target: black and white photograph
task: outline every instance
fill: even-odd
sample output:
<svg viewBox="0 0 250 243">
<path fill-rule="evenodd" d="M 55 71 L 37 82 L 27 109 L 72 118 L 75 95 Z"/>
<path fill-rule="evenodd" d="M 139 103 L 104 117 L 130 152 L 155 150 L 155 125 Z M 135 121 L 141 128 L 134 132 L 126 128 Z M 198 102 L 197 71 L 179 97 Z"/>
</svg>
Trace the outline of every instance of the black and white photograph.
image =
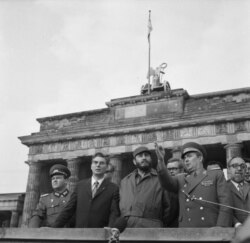
<svg viewBox="0 0 250 243">
<path fill-rule="evenodd" d="M 1 147 L 0 194 L 0 242 L 110 242 L 217 242 L 250 243 L 250 29 L 250 0 L 0 0 L 0 143 Z"/>
</svg>

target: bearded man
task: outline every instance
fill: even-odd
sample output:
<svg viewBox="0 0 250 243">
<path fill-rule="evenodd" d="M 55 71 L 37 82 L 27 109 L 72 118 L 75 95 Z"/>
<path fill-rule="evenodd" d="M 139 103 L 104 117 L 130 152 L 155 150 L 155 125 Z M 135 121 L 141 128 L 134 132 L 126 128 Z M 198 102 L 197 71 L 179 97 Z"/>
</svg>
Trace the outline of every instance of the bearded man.
<svg viewBox="0 0 250 243">
<path fill-rule="evenodd" d="M 169 216 L 170 214 L 169 209 L 169 199 L 167 191 L 162 188 L 159 182 L 158 178 L 157 173 L 152 167 L 152 159 L 150 150 L 146 147 L 142 146 L 137 148 L 133 153 L 133 162 L 136 168 L 133 172 L 128 175 L 121 181 L 120 192 L 120 208 L 122 216 L 127 220 L 127 227 L 132 228 L 156 228 L 168 226 L 168 222 L 172 220 Z"/>
</svg>

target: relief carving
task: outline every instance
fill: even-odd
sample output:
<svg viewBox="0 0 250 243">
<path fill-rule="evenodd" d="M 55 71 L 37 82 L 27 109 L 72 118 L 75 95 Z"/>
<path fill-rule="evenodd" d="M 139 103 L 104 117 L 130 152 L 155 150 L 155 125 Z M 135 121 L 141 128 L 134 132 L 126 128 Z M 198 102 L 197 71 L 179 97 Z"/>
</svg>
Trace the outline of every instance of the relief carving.
<svg viewBox="0 0 250 243">
<path fill-rule="evenodd" d="M 132 144 L 132 139 L 131 135 L 125 135 L 125 144 Z"/>
<path fill-rule="evenodd" d="M 142 140 L 143 144 L 145 142 L 153 142 L 157 141 L 157 137 L 155 132 L 150 132 L 152 133 L 146 133 L 142 134 Z"/>
<path fill-rule="evenodd" d="M 81 149 L 87 149 L 88 147 L 88 140 L 81 140 Z"/>
<path fill-rule="evenodd" d="M 95 141 L 95 147 L 98 148 L 102 147 L 102 138 L 96 138 Z"/>
<path fill-rule="evenodd" d="M 172 140 L 174 139 L 174 129 L 170 129 L 172 130 L 167 130 L 163 131 L 163 141 Z"/>
<path fill-rule="evenodd" d="M 70 146 L 69 142 L 63 142 L 61 146 L 61 150 L 64 151 L 68 151 L 70 147 Z"/>
<path fill-rule="evenodd" d="M 213 128 L 213 126 L 201 126 L 197 128 L 197 135 L 200 136 L 209 136 L 214 135 Z"/>
<path fill-rule="evenodd" d="M 163 141 L 163 135 L 164 137 L 163 131 L 156 131 L 156 141 Z"/>
<path fill-rule="evenodd" d="M 180 137 L 183 138 L 193 137 L 193 133 L 194 129 L 193 127 L 187 127 L 189 128 L 184 128 L 180 129 Z"/>
<path fill-rule="evenodd" d="M 114 144 L 119 146 L 120 145 L 124 145 L 125 143 L 125 137 L 123 136 L 120 136 L 116 137 L 116 144 Z"/>
<path fill-rule="evenodd" d="M 110 146 L 110 144 L 109 137 L 106 137 L 102 139 L 103 141 L 103 146 L 105 147 Z"/>
<path fill-rule="evenodd" d="M 131 139 L 133 144 L 141 143 L 142 142 L 142 138 L 141 134 L 133 134 L 132 136 L 131 134 Z"/>
<path fill-rule="evenodd" d="M 238 132 L 242 132 L 247 130 L 245 123 L 246 122 L 239 122 L 235 123 L 235 131 Z"/>
<path fill-rule="evenodd" d="M 50 151 L 53 152 L 57 152 L 58 151 L 57 144 L 58 143 L 52 143 L 54 144 L 50 144 Z"/>
<path fill-rule="evenodd" d="M 225 124 L 216 124 L 216 134 L 223 134 L 227 133 L 227 125 Z"/>
<path fill-rule="evenodd" d="M 88 140 L 88 148 L 94 148 L 95 146 L 94 140 L 93 139 L 89 139 L 91 140 Z"/>
<path fill-rule="evenodd" d="M 80 140 L 76 141 L 74 141 L 74 144 L 75 150 L 80 150 L 82 148 L 81 144 L 82 146 L 82 141 Z"/>
</svg>

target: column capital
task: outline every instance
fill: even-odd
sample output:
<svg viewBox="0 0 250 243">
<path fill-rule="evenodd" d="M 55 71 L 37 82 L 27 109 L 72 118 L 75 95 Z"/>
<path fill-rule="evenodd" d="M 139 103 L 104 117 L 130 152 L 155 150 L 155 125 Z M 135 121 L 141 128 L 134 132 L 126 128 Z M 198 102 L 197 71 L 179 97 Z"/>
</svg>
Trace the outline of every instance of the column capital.
<svg viewBox="0 0 250 243">
<path fill-rule="evenodd" d="M 109 157 L 109 159 L 113 159 L 118 158 L 116 159 L 121 159 L 121 154 L 119 153 L 117 154 L 111 154 L 107 157 Z"/>
<path fill-rule="evenodd" d="M 172 151 L 180 151 L 181 150 L 181 146 L 174 146 L 172 149 Z"/>
<path fill-rule="evenodd" d="M 81 159 L 80 157 L 71 157 L 73 158 L 69 158 L 65 159 L 67 163 L 80 163 Z"/>
<path fill-rule="evenodd" d="M 226 149 L 232 148 L 236 148 L 241 149 L 243 147 L 242 143 L 230 143 L 228 144 L 227 144 L 223 147 Z"/>
<path fill-rule="evenodd" d="M 27 160 L 29 161 L 25 161 L 25 163 L 29 166 L 35 166 L 33 165 L 37 166 L 41 166 L 43 164 L 39 161 Z"/>
</svg>

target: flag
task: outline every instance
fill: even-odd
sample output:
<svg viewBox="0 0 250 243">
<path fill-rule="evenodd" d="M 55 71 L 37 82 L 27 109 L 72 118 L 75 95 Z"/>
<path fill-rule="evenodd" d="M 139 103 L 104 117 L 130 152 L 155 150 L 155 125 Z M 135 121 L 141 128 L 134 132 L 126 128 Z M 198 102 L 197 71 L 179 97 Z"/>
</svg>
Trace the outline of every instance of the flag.
<svg viewBox="0 0 250 243">
<path fill-rule="evenodd" d="M 151 15 L 151 11 L 149 9 L 149 14 L 148 27 L 148 41 L 150 41 L 150 34 L 153 29 L 152 26 L 151 20 L 151 16 L 149 15 Z"/>
</svg>

